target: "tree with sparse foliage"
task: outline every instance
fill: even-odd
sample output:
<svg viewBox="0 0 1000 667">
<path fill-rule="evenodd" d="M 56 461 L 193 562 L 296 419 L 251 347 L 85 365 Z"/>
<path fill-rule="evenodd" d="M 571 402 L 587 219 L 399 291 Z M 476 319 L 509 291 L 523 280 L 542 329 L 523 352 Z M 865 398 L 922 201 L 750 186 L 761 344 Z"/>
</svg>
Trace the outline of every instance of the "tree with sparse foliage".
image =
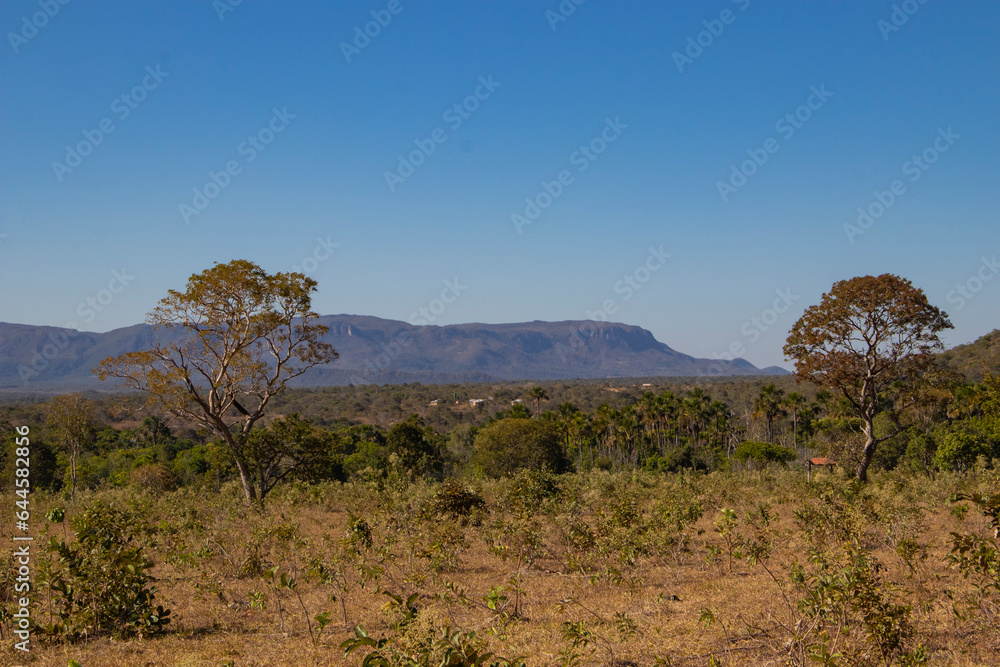
<svg viewBox="0 0 1000 667">
<path fill-rule="evenodd" d="M 75 497 L 77 481 L 77 464 L 83 451 L 93 441 L 94 429 L 94 404 L 78 393 L 54 397 L 48 411 L 47 424 L 55 430 L 57 444 L 66 454 L 69 460 L 69 468 L 71 488 L 71 497 Z"/>
<path fill-rule="evenodd" d="M 101 379 L 120 378 L 125 387 L 148 393 L 149 403 L 184 420 L 193 421 L 219 434 L 232 455 L 248 502 L 262 500 L 259 490 L 267 486 L 250 464 L 248 439 L 255 425 L 267 414 L 269 402 L 293 380 L 313 367 L 334 361 L 339 356 L 332 346 L 320 339 L 329 329 L 313 322 L 319 316 L 310 310 L 312 293 L 316 290 L 316 281 L 296 272 L 269 274 L 249 260 L 233 260 L 191 276 L 184 292 L 171 290 L 147 318 L 158 336 L 154 348 L 103 360 L 95 370 Z"/>
<path fill-rule="evenodd" d="M 878 444 L 895 436 L 905 428 L 899 421 L 900 415 L 919 401 L 920 382 L 935 365 L 934 353 L 943 347 L 937 333 L 952 326 L 946 313 L 931 305 L 922 291 L 903 278 L 888 273 L 876 277 L 865 276 L 837 282 L 818 305 L 811 306 L 792 328 L 784 348 L 785 356 L 794 360 L 798 379 L 838 391 L 860 419 L 864 443 L 856 476 L 864 482 Z M 893 427 L 876 434 L 875 416 L 887 412 Z"/>
</svg>

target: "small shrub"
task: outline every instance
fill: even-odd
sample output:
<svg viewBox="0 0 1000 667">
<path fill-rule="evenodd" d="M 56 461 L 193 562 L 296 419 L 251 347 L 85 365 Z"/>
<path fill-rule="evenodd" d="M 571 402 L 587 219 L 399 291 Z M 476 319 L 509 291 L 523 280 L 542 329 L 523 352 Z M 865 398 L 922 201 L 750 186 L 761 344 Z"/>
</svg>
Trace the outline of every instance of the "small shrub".
<svg viewBox="0 0 1000 667">
<path fill-rule="evenodd" d="M 425 505 L 425 511 L 430 514 L 437 515 L 448 515 L 460 518 L 463 523 L 472 518 L 474 524 L 478 523 L 476 515 L 486 510 L 486 502 L 479 493 L 453 478 L 449 478 L 443 482 L 440 488 Z"/>
<path fill-rule="evenodd" d="M 143 465 L 134 469 L 131 474 L 131 481 L 132 485 L 153 493 L 158 494 L 176 490 L 179 485 L 179 480 L 172 470 L 162 463 L 156 463 L 148 465 Z"/>
<path fill-rule="evenodd" d="M 142 547 L 136 539 L 136 529 L 141 526 L 134 515 L 100 503 L 94 503 L 72 521 L 77 540 L 70 544 L 53 536 L 45 547 L 51 559 L 40 563 L 39 584 L 53 594 L 48 611 L 51 622 L 41 628 L 48 634 L 69 641 L 91 636 L 110 635 L 114 637 L 143 636 L 161 632 L 169 622 L 169 610 L 153 605 L 156 589 L 150 586 L 152 578 L 146 571 L 153 565 L 144 556 Z"/>
<path fill-rule="evenodd" d="M 526 469 L 520 471 L 510 479 L 505 481 L 502 486 L 501 501 L 504 506 L 515 510 L 522 514 L 530 515 L 536 513 L 541 509 L 544 502 L 557 496 L 559 491 L 555 476 L 548 472 Z"/>
<path fill-rule="evenodd" d="M 697 447 L 691 444 L 667 449 L 662 456 L 654 454 L 647 459 L 645 467 L 650 471 L 657 471 L 669 473 L 676 473 L 685 470 L 707 471 L 712 469 L 714 465 L 712 454 L 703 447 Z"/>
<path fill-rule="evenodd" d="M 962 534 L 952 531 L 950 538 L 951 552 L 947 558 L 950 566 L 958 568 L 964 578 L 973 580 L 981 598 L 986 598 L 992 595 L 1000 594 L 1000 543 L 997 538 L 1000 534 L 1000 495 L 959 494 L 955 500 L 967 500 L 975 504 L 989 521 L 993 534 L 992 538 L 973 533 Z"/>
</svg>

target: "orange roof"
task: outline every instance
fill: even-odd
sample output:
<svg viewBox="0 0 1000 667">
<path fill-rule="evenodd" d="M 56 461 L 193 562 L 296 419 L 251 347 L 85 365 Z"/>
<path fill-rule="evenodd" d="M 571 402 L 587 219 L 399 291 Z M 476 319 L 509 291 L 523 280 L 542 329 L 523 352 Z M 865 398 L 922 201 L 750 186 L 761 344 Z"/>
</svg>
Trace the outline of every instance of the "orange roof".
<svg viewBox="0 0 1000 667">
<path fill-rule="evenodd" d="M 808 459 L 811 465 L 816 465 L 820 466 L 827 465 L 836 465 L 838 464 L 834 461 L 826 458 L 818 457 Z"/>
</svg>

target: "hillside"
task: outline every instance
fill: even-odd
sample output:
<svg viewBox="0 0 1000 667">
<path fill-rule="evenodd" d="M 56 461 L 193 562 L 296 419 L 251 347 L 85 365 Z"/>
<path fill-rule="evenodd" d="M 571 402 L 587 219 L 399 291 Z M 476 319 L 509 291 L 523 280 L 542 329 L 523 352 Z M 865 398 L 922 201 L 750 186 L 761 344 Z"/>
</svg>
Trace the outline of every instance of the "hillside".
<svg viewBox="0 0 1000 667">
<path fill-rule="evenodd" d="M 979 381 L 983 378 L 984 368 L 994 375 L 1000 374 L 1000 328 L 989 333 L 970 343 L 957 346 L 942 353 L 941 358 L 942 364 L 947 368 L 963 375 L 970 380 Z"/>
<path fill-rule="evenodd" d="M 314 369 L 297 381 L 297 386 L 341 386 L 351 384 L 449 383 L 584 378 L 757 375 L 785 374 L 779 367 L 759 369 L 743 359 L 728 361 L 700 359 L 679 352 L 659 341 L 648 330 L 626 324 L 579 321 L 419 326 L 370 316 L 330 315 L 318 319 L 330 329 L 325 339 L 341 354 L 337 362 L 327 367 Z M 79 332 L 59 328 L 0 323 L 0 390 L 39 392 L 102 388 L 90 371 L 104 358 L 149 347 L 154 339 L 152 327 L 142 324 L 103 333 Z"/>
</svg>

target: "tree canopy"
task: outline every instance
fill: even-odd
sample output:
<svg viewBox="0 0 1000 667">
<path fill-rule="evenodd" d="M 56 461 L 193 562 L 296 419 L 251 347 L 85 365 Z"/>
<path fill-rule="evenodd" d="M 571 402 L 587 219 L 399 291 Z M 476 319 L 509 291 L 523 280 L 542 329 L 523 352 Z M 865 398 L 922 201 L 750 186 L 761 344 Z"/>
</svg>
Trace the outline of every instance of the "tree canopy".
<svg viewBox="0 0 1000 667">
<path fill-rule="evenodd" d="M 474 460 L 475 467 L 484 475 L 494 477 L 511 475 L 521 469 L 547 470 L 558 473 L 568 469 L 569 463 L 563 450 L 561 437 L 557 426 L 550 422 L 516 418 L 504 418 L 481 429 L 475 439 L 476 452 Z"/>
<path fill-rule="evenodd" d="M 878 444 L 898 434 L 902 429 L 898 421 L 899 414 L 919 401 L 919 384 L 935 363 L 934 353 L 943 348 L 937 333 L 952 327 L 946 313 L 931 305 L 922 290 L 916 288 L 907 280 L 891 274 L 865 276 L 837 282 L 818 304 L 810 307 L 792 328 L 784 348 L 785 355 L 794 360 L 797 378 L 840 392 L 860 419 L 865 441 L 856 475 L 864 482 Z M 883 411 L 887 412 L 898 427 L 876 437 L 874 417 Z"/>
<path fill-rule="evenodd" d="M 318 315 L 311 311 L 311 297 L 317 282 L 298 272 L 267 274 L 262 268 L 247 260 L 233 260 L 191 276 L 184 292 L 170 290 L 147 319 L 157 333 L 156 345 L 151 349 L 104 359 L 95 370 L 101 379 L 120 378 L 127 387 L 148 393 L 149 402 L 173 415 L 199 424 L 217 433 L 231 450 L 248 501 L 262 500 L 268 489 L 267 481 L 251 465 L 248 437 L 256 424 L 267 414 L 268 403 L 292 381 L 314 366 L 329 363 L 339 356 L 332 346 L 321 340 L 328 327 L 312 323 Z"/>
</svg>

